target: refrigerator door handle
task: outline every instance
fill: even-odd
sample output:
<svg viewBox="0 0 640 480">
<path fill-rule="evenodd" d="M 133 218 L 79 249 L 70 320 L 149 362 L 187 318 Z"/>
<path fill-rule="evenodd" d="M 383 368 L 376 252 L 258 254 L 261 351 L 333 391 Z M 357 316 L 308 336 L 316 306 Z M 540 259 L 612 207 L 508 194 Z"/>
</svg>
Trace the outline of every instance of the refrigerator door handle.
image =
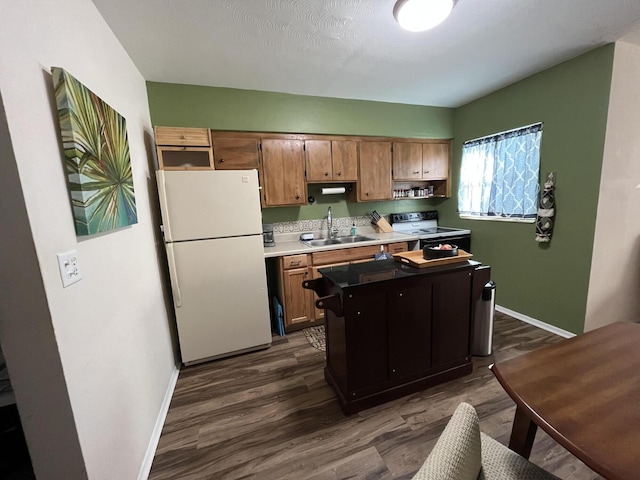
<svg viewBox="0 0 640 480">
<path fill-rule="evenodd" d="M 170 217 L 167 200 L 165 175 L 163 171 L 159 170 L 157 173 L 159 198 L 161 206 L 161 212 L 163 213 L 164 231 L 164 237 L 165 241 L 169 242 L 173 241 L 171 233 L 170 221 L 169 217 Z"/>
<path fill-rule="evenodd" d="M 178 308 L 182 306 L 182 302 L 180 289 L 175 261 L 175 257 L 173 249 L 173 245 L 169 243 L 170 244 L 166 244 L 168 263 L 170 273 L 170 277 L 173 294 L 174 304 L 175 307 Z"/>
</svg>

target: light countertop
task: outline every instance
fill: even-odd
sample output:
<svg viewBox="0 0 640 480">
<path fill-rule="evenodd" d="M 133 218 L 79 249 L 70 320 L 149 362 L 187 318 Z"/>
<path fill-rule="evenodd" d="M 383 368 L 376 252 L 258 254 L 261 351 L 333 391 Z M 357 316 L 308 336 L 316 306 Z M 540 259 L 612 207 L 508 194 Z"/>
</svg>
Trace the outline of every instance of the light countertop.
<svg viewBox="0 0 640 480">
<path fill-rule="evenodd" d="M 275 246 L 271 247 L 264 247 L 264 254 L 265 258 L 276 257 L 295 254 L 299 254 L 312 253 L 320 251 L 333 250 L 366 246 L 385 244 L 397 242 L 417 241 L 419 236 L 415 235 L 393 232 L 389 233 L 377 233 L 373 227 L 358 227 L 358 234 L 372 238 L 372 240 L 345 244 L 331 245 L 312 247 L 302 243 L 299 239 L 301 232 L 278 234 L 275 235 Z M 326 238 L 327 234 L 326 230 L 312 232 L 314 235 L 314 239 Z M 339 231 L 338 236 L 349 235 L 349 231 Z"/>
</svg>

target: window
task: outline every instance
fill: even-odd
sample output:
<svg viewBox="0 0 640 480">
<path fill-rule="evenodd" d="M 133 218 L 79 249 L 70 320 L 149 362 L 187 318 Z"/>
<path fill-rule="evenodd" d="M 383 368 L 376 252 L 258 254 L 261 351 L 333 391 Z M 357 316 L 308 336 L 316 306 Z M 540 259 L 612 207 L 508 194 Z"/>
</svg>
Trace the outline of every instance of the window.
<svg viewBox="0 0 640 480">
<path fill-rule="evenodd" d="M 533 125 L 465 142 L 463 146 L 461 166 L 460 183 L 458 193 L 458 209 L 461 217 L 474 218 L 507 219 L 514 221 L 527 221 L 534 222 L 536 217 L 540 159 L 540 147 L 542 132 L 542 122 Z"/>
</svg>

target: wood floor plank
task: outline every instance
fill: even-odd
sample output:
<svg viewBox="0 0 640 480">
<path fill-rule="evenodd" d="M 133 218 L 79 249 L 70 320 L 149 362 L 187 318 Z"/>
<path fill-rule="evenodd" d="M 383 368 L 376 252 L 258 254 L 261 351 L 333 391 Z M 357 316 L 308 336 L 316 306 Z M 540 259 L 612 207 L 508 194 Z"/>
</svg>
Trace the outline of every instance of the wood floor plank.
<svg viewBox="0 0 640 480">
<path fill-rule="evenodd" d="M 349 416 L 343 415 L 332 390 L 323 378 L 324 353 L 311 347 L 301 331 L 275 338 L 270 349 L 185 368 L 181 371 L 151 470 L 149 480 L 233 480 L 240 479 L 281 480 L 286 479 L 337 480 L 357 478 L 380 479 L 410 479 L 423 463 L 459 403 L 465 401 L 475 406 L 480 418 L 481 430 L 504 444 L 508 442 L 515 406 L 487 368 L 491 363 L 513 357 L 557 341 L 561 338 L 497 312 L 494 331 L 494 353 L 486 357 L 473 357 L 474 369 L 472 374 Z M 567 480 L 601 480 L 598 476 L 539 429 L 531 457 L 533 462 Z"/>
</svg>

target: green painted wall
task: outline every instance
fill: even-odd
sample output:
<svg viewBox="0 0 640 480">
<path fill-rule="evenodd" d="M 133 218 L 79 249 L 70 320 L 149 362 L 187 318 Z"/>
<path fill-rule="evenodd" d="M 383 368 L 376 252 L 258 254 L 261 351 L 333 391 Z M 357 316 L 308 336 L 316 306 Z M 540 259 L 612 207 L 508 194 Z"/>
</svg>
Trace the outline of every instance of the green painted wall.
<svg viewBox="0 0 640 480">
<path fill-rule="evenodd" d="M 454 115 L 453 179 L 452 191 L 457 192 L 462 143 L 467 140 L 537 122 L 544 122 L 541 150 L 541 180 L 551 171 L 557 172 L 556 195 L 556 222 L 551 243 L 545 244 L 535 243 L 535 225 L 490 221 L 461 220 L 457 214 L 457 202 L 454 197 L 444 202 L 439 210 L 442 224 L 471 228 L 473 252 L 477 259 L 492 266 L 492 275 L 497 284 L 497 304 L 575 333 L 583 332 L 602 162 L 614 47 L 608 45 L 542 72 L 457 109 Z"/>
<path fill-rule="evenodd" d="M 296 133 L 363 135 L 426 138 L 453 138 L 453 109 L 344 99 L 316 97 L 236 89 L 147 82 L 147 87 L 152 125 L 195 127 L 205 127 L 218 130 L 261 131 Z M 263 223 L 325 218 L 328 205 L 332 207 L 335 218 L 364 215 L 376 209 L 381 214 L 438 208 L 442 200 L 412 200 L 360 203 L 346 202 L 346 195 L 323 196 L 318 193 L 321 187 L 311 185 L 308 192 L 318 200 L 310 206 L 269 208 L 263 210 Z"/>
</svg>

